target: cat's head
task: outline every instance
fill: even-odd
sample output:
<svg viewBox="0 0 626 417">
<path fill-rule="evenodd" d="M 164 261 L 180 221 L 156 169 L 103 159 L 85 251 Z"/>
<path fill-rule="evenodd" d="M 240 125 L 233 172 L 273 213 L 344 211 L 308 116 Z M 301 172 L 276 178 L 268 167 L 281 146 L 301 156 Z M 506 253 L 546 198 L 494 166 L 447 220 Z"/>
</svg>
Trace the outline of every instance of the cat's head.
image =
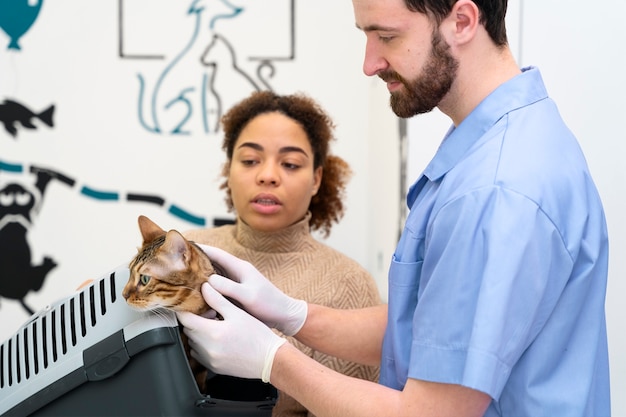
<svg viewBox="0 0 626 417">
<path fill-rule="evenodd" d="M 142 310 L 149 310 L 164 308 L 176 311 L 189 311 L 199 315 L 209 309 L 199 289 L 210 275 L 216 272 L 214 266 L 204 252 L 192 242 L 188 241 L 176 230 L 165 231 L 145 216 L 139 216 L 138 223 L 143 239 L 143 243 L 134 259 L 129 263 L 130 277 L 123 290 L 122 295 L 130 306 Z"/>
</svg>

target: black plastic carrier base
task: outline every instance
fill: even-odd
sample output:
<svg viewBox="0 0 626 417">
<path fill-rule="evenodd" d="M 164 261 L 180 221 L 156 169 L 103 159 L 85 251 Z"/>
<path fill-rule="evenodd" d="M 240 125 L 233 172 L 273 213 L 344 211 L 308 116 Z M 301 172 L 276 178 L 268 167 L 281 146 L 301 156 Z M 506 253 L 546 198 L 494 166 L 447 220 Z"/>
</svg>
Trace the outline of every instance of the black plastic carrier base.
<svg viewBox="0 0 626 417">
<path fill-rule="evenodd" d="M 216 375 L 210 381 L 211 390 L 208 396 L 200 393 L 185 356 L 175 315 L 169 312 L 159 314 L 139 312 L 130 308 L 120 294 L 129 274 L 128 268 L 120 267 L 77 293 L 46 308 L 32 316 L 13 336 L 0 345 L 0 415 L 5 416 L 237 416 L 270 416 L 276 400 L 276 389 L 259 381 L 244 380 Z"/>
</svg>

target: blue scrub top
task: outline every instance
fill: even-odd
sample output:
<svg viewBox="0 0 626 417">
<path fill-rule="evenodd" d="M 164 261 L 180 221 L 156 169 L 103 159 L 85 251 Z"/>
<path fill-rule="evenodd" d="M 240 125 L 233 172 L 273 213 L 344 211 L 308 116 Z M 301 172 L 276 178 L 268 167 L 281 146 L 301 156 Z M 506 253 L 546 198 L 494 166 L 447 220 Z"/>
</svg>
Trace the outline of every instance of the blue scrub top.
<svg viewBox="0 0 626 417">
<path fill-rule="evenodd" d="M 562 120 L 553 101 L 549 99 L 538 69 L 528 68 L 490 94 L 457 128 L 452 127 L 429 165 L 407 195 L 410 212 L 389 271 L 389 319 L 383 347 L 381 384 L 401 390 L 408 378 L 463 385 L 489 394 L 493 400 L 485 416 L 610 416 L 608 356 L 604 307 L 608 264 L 607 230 L 602 204 L 577 141 Z"/>
</svg>

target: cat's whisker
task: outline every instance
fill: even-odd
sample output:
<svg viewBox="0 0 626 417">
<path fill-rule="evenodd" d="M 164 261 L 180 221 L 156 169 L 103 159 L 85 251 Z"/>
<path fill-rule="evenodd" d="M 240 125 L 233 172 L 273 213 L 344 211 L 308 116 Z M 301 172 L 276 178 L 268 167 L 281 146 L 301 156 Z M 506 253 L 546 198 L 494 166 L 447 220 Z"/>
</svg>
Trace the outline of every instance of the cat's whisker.
<svg viewBox="0 0 626 417">
<path fill-rule="evenodd" d="M 163 320 L 169 325 L 173 327 L 177 324 L 177 320 L 172 316 L 171 311 L 164 307 L 158 307 L 151 310 L 149 311 L 153 314 L 159 317 Z"/>
<path fill-rule="evenodd" d="M 148 317 L 153 313 L 149 310 L 134 308 L 135 310 L 139 311 L 140 314 L 145 317 Z"/>
</svg>

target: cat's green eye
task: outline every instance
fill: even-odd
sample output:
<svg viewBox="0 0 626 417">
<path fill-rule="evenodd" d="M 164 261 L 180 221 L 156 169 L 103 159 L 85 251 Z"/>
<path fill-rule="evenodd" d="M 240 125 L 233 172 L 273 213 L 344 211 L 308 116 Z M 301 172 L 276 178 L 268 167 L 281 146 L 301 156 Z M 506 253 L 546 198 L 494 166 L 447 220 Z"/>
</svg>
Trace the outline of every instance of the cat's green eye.
<svg viewBox="0 0 626 417">
<path fill-rule="evenodd" d="M 151 278 L 151 277 L 147 275 L 141 274 L 140 277 L 140 283 L 143 285 L 147 285 Z"/>
</svg>

